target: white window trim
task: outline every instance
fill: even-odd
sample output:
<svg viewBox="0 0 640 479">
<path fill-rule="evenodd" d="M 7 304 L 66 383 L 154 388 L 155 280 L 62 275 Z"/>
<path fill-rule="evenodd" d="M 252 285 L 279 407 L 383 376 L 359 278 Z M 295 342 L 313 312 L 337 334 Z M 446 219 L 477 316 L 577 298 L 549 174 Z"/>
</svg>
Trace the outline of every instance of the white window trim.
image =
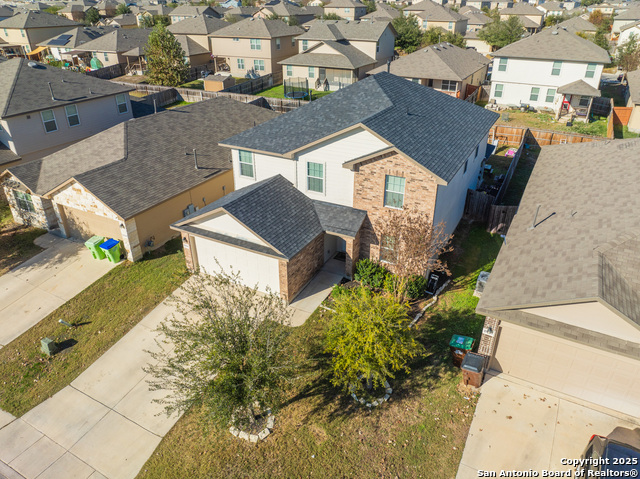
<svg viewBox="0 0 640 479">
<path fill-rule="evenodd" d="M 387 191 L 386 187 L 387 177 L 390 176 L 394 176 L 395 178 L 395 175 L 385 175 L 385 179 L 383 199 L 383 207 L 398 210 L 403 210 L 404 208 L 406 197 L 406 178 L 404 177 L 397 177 L 399 178 L 403 178 L 405 181 L 403 190 L 402 195 L 402 205 L 401 207 L 391 206 L 387 205 L 386 202 Z M 398 194 L 398 192 L 390 191 L 389 192 L 391 193 Z"/>
<path fill-rule="evenodd" d="M 77 105 L 68 105 L 66 106 L 65 107 L 65 113 L 67 120 L 68 126 L 71 128 L 75 127 L 80 126 L 81 123 L 78 110 Z M 69 118 L 71 116 L 76 116 L 78 120 L 78 123 L 74 125 L 71 125 Z M 66 109 L 70 107 L 75 107 L 75 114 L 69 115 L 69 114 Z"/>
<path fill-rule="evenodd" d="M 118 94 L 120 95 L 115 95 L 115 99 L 117 107 L 118 114 L 123 114 L 128 113 L 128 104 L 127 99 L 125 94 Z M 124 102 L 120 103 L 119 101 L 118 103 L 118 96 L 122 96 L 124 98 Z M 126 109 L 124 109 L 126 110 L 121 112 L 120 109 L 120 105 L 124 104 Z"/>
<path fill-rule="evenodd" d="M 281 48 L 281 42 L 280 38 L 276 38 L 275 40 L 276 50 L 280 50 Z"/>
<path fill-rule="evenodd" d="M 41 118 L 43 123 L 43 127 L 45 131 L 45 134 L 49 134 L 58 131 L 57 120 L 56 120 L 54 111 L 51 109 L 49 110 L 41 111 Z M 53 121 L 55 125 L 55 130 L 47 131 L 47 129 L 45 124 L 46 122 L 50 122 Z M 53 119 L 51 120 L 45 120 L 43 115 L 46 111 L 50 111 L 53 115 Z"/>
<path fill-rule="evenodd" d="M 256 180 L 256 176 L 255 153 L 247 150 L 238 150 L 239 177 L 243 178 L 247 178 L 251 179 Z M 249 164 L 245 162 L 242 162 L 241 157 L 241 151 L 243 151 L 251 154 L 251 164 L 253 176 L 243 175 L 242 172 L 242 164 Z"/>
<path fill-rule="evenodd" d="M 314 194 L 326 196 L 326 179 L 327 173 L 326 163 L 323 163 L 315 161 L 306 161 L 306 169 L 305 173 L 306 181 L 306 191 L 312 194 Z M 321 165 L 323 169 L 322 174 L 322 178 L 317 177 L 309 175 L 309 163 L 312 163 Z M 309 178 L 318 179 L 322 179 L 322 191 L 316 191 L 309 188 Z"/>
<path fill-rule="evenodd" d="M 256 39 L 252 38 L 251 40 L 250 38 L 250 50 L 254 51 L 258 51 L 261 50 L 261 39 Z"/>
</svg>

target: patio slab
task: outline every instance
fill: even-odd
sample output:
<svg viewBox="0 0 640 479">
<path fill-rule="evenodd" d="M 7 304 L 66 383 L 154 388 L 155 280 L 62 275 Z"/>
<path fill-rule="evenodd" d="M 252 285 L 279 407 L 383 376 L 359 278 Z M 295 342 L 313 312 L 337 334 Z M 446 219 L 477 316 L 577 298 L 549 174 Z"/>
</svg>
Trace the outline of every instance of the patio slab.
<svg viewBox="0 0 640 479">
<path fill-rule="evenodd" d="M 0 430 L 0 461 L 8 464 L 39 440 L 44 435 L 25 422 L 18 418 Z"/>
<path fill-rule="evenodd" d="M 26 478 L 35 478 L 48 468 L 50 465 L 56 461 L 66 452 L 64 448 L 45 436 L 41 438 L 29 448 L 10 463 L 10 466 Z"/>
<path fill-rule="evenodd" d="M 62 478 L 67 479 L 88 479 L 95 472 L 93 468 L 73 455 L 67 452 L 41 474 L 36 479 L 58 479 Z"/>
</svg>

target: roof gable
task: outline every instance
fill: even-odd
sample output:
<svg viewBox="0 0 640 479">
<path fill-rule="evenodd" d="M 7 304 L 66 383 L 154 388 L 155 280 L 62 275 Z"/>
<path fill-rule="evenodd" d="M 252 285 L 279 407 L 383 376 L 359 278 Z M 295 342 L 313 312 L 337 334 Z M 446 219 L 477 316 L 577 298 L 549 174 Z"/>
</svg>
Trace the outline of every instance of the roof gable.
<svg viewBox="0 0 640 479">
<path fill-rule="evenodd" d="M 13 16 L 0 21 L 0 28 L 5 28 L 10 29 L 15 28 L 24 29 L 35 28 L 58 27 L 67 26 L 71 27 L 79 24 L 62 16 L 50 14 L 45 12 L 37 11 L 31 11 L 27 12 L 19 12 Z"/>
<path fill-rule="evenodd" d="M 300 27 L 294 26 L 290 26 L 281 20 L 274 20 L 251 17 L 232 24 L 215 32 L 212 37 L 240 37 L 263 38 L 274 38 L 286 36 L 300 35 L 303 31 Z"/>
</svg>

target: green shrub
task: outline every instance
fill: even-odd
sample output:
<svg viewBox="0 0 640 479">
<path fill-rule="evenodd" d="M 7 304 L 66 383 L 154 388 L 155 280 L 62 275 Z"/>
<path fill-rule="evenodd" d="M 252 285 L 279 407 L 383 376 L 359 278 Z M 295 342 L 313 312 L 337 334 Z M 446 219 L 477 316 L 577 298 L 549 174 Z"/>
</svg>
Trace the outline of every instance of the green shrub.
<svg viewBox="0 0 640 479">
<path fill-rule="evenodd" d="M 339 284 L 335 284 L 332 289 L 331 296 L 333 299 L 340 298 L 344 296 L 348 296 L 352 294 L 351 290 Z"/>
<path fill-rule="evenodd" d="M 426 292 L 427 284 L 427 280 L 424 276 L 418 275 L 414 275 L 409 281 L 407 285 L 407 297 L 410 299 L 417 299 L 425 296 Z"/>
<path fill-rule="evenodd" d="M 370 288 L 381 289 L 385 287 L 385 281 L 390 272 L 385 267 L 378 263 L 367 259 L 363 259 L 357 262 L 354 277 L 355 280 Z"/>
</svg>

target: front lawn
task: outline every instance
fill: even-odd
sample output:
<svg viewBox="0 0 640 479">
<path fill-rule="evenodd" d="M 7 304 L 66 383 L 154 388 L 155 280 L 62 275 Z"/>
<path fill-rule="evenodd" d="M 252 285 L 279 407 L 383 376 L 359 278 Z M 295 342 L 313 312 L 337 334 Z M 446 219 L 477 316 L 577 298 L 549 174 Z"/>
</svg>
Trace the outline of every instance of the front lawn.
<svg viewBox="0 0 640 479">
<path fill-rule="evenodd" d="M 497 123 L 509 126 L 513 126 L 526 127 L 536 129 L 542 129 L 596 136 L 606 137 L 606 129 L 607 119 L 603 117 L 589 123 L 575 121 L 571 127 L 555 121 L 554 116 L 548 113 L 522 112 L 519 110 L 506 110 L 500 112 L 501 116 Z"/>
<path fill-rule="evenodd" d="M 284 85 L 279 85 L 262 91 L 255 94 L 261 96 L 273 98 L 277 98 L 284 99 Z M 333 92 L 329 91 L 318 91 L 311 89 L 311 101 L 316 100 Z"/>
<path fill-rule="evenodd" d="M 235 438 L 226 430 L 209 426 L 204 412 L 196 407 L 187 412 L 166 436 L 139 474 L 138 478 L 283 477 L 418 477 L 442 479 L 455 477 L 478 398 L 460 386 L 461 374 L 451 363 L 448 343 L 453 333 L 473 336 L 479 339 L 484 319 L 473 312 L 478 301 L 472 295 L 478 273 L 491 268 L 502 242 L 500 236 L 488 234 L 481 226 L 462 223 L 454 238 L 456 249 L 451 258 L 454 281 L 435 307 L 418 323 L 418 337 L 427 352 L 411 364 L 413 371 L 410 375 L 400 374 L 391 382 L 394 391 L 390 401 L 372 410 L 356 405 L 348 395 L 331 386 L 327 372 L 329 358 L 324 354 L 321 342 L 324 327 L 330 319 L 330 313 L 319 308 L 302 327 L 295 328 L 292 338 L 297 352 L 310 361 L 277 417 L 274 433 L 265 441 L 253 444 Z"/>
<path fill-rule="evenodd" d="M 44 249 L 34 244 L 34 240 L 38 237 L 46 233 L 44 229 L 20 225 L 14 222 L 8 203 L 4 200 L 0 200 L 0 276 L 32 257 Z"/>
<path fill-rule="evenodd" d="M 0 408 L 16 416 L 20 416 L 68 385 L 82 372 L 104 353 L 185 280 L 187 276 L 180 240 L 176 238 L 136 263 L 125 262 L 115 268 L 0 350 Z M 40 352 L 40 339 L 48 337 L 66 346 L 61 352 L 49 358 Z M 78 326 L 72 329 L 58 323 L 59 318 Z"/>
<path fill-rule="evenodd" d="M 183 84 L 178 87 L 182 88 L 195 89 L 200 90 L 204 90 L 204 81 L 202 80 L 195 80 Z"/>
</svg>

